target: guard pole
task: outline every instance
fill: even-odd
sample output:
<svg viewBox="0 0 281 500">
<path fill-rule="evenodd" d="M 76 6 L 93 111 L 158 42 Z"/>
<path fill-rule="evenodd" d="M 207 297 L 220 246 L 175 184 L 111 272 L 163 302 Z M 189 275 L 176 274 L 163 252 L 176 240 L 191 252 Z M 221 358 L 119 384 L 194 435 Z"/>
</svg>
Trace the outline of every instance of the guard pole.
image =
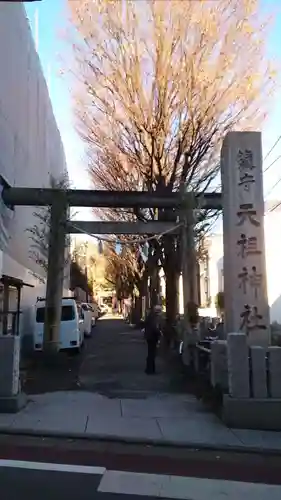
<svg viewBox="0 0 281 500">
<path fill-rule="evenodd" d="M 63 192 L 54 194 L 53 201 L 51 207 L 51 215 L 49 239 L 48 258 L 47 283 L 46 294 L 46 303 L 44 327 L 44 336 L 43 349 L 45 353 L 54 354 L 59 350 L 59 337 L 61 318 L 61 307 L 63 291 L 63 286 L 65 261 L 66 227 L 68 212 L 68 206 L 66 198 Z"/>
</svg>

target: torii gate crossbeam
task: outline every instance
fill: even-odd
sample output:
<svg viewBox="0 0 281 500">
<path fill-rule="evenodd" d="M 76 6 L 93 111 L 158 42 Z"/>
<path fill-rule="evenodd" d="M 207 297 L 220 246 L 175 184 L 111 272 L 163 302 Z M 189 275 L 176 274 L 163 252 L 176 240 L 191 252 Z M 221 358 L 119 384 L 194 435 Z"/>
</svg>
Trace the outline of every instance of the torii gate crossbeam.
<svg viewBox="0 0 281 500">
<path fill-rule="evenodd" d="M 142 208 L 181 208 L 184 203 L 184 199 L 178 192 L 158 194 L 154 192 L 128 191 L 79 190 L 71 189 L 32 188 L 12 187 L 3 182 L 2 198 L 7 207 L 22 206 L 45 206 L 52 205 L 53 200 L 62 194 L 66 202 L 69 206 L 76 207 L 115 208 L 131 208 L 135 207 Z M 222 209 L 222 198 L 221 193 L 212 192 L 210 193 L 199 193 L 195 195 L 195 208 L 210 209 Z"/>
</svg>

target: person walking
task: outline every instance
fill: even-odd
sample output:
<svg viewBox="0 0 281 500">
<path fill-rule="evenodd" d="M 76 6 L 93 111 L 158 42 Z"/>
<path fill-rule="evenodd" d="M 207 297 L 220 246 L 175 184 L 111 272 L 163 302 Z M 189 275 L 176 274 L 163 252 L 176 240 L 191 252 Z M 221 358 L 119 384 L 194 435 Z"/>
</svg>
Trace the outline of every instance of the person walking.
<svg viewBox="0 0 281 500">
<path fill-rule="evenodd" d="M 145 370 L 146 374 L 155 374 L 155 361 L 157 349 L 157 345 L 161 335 L 160 318 L 161 307 L 156 306 L 150 310 L 144 323 L 145 337 L 147 344 L 147 349 L 146 368 Z"/>
</svg>

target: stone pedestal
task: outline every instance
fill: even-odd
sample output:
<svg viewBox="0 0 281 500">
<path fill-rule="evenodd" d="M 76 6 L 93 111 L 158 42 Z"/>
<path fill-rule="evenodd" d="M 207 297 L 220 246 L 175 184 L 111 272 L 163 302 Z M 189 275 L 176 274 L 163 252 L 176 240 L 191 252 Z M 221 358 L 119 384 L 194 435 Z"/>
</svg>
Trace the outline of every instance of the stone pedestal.
<svg viewBox="0 0 281 500">
<path fill-rule="evenodd" d="M 219 387 L 223 390 L 228 390 L 228 374 L 227 351 L 227 342 L 223 340 L 218 340 L 211 343 L 211 383 L 213 387 Z"/>
<path fill-rule="evenodd" d="M 223 421 L 228 427 L 245 429 L 258 430 L 281 431 L 281 399 L 273 399 L 269 398 L 265 399 L 257 399 L 253 398 L 245 399 L 241 399 L 233 398 L 228 395 L 224 395 L 223 404 Z"/>
<path fill-rule="evenodd" d="M 27 397 L 25 393 L 21 392 L 17 393 L 19 394 L 9 397 L 1 397 L 0 395 L 0 413 L 16 413 L 18 412 L 26 406 L 27 402 Z"/>
<path fill-rule="evenodd" d="M 225 324 L 226 334 L 233 332 L 242 332 L 246 333 L 250 345 L 267 346 L 270 342 L 269 309 L 268 304 L 265 259 L 264 232 L 264 208 L 262 170 L 261 132 L 229 132 L 224 140 L 221 155 L 221 165 L 223 204 L 224 260 L 224 284 Z"/>
<path fill-rule="evenodd" d="M 228 336 L 227 345 L 228 375 L 229 393 L 232 398 L 250 398 L 249 366 L 249 352 L 247 344 L 247 338 L 245 334 L 241 333 L 230 333 Z"/>
<path fill-rule="evenodd" d="M 273 398 L 281 398 L 281 348 L 276 346 L 272 346 L 268 348 L 269 363 L 269 370 L 270 392 L 270 396 Z"/>
<path fill-rule="evenodd" d="M 19 366 L 20 368 L 20 338 L 11 336 L 0 336 L 0 412 L 15 412 L 20 410 L 26 403 L 26 396 L 21 392 Z"/>
<path fill-rule="evenodd" d="M 199 333 L 193 329 L 191 329 L 188 324 L 184 330 L 183 339 L 183 364 L 186 366 L 190 366 L 193 360 L 195 365 L 195 371 L 197 366 L 196 359 L 196 349 L 195 347 L 199 339 Z"/>
<path fill-rule="evenodd" d="M 266 359 L 266 350 L 259 346 L 254 346 L 250 348 L 251 367 L 252 379 L 252 387 L 253 397 L 262 399 L 268 397 L 267 384 Z"/>
</svg>

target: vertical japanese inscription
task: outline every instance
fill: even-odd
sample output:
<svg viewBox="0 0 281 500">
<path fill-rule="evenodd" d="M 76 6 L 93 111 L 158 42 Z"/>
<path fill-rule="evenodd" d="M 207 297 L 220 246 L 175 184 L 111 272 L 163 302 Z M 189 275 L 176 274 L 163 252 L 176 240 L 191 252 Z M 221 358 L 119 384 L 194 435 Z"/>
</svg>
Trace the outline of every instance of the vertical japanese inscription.
<svg viewBox="0 0 281 500">
<path fill-rule="evenodd" d="M 258 307 L 256 306 L 251 306 L 247 304 L 245 304 L 244 309 L 240 315 L 241 319 L 240 329 L 246 333 L 248 336 L 251 331 L 256 330 L 265 330 L 266 326 L 263 321 L 263 317 L 260 313 L 259 315 Z"/>
<path fill-rule="evenodd" d="M 243 189 L 243 200 L 247 202 L 241 203 L 237 212 L 237 226 L 242 227 L 245 232 L 241 233 L 240 237 L 237 241 L 238 251 L 237 255 L 242 262 L 242 270 L 237 274 L 239 291 L 245 296 L 245 299 L 251 299 L 251 304 L 246 303 L 240 314 L 241 322 L 239 328 L 247 334 L 254 330 L 267 329 L 263 322 L 263 316 L 259 313 L 258 308 L 255 302 L 259 299 L 259 295 L 263 282 L 263 274 L 258 270 L 256 265 L 251 264 L 249 261 L 251 257 L 263 255 L 259 247 L 259 243 L 257 235 L 252 233 L 262 226 L 253 203 L 253 197 L 251 191 L 251 187 L 255 182 L 254 172 L 256 168 L 253 159 L 253 152 L 249 149 L 239 150 L 237 156 L 237 161 L 239 176 L 238 188 Z M 247 234 L 246 229 L 252 232 Z"/>
<path fill-rule="evenodd" d="M 260 132 L 229 132 L 223 142 L 221 157 L 223 208 L 224 251 L 224 280 L 225 302 L 225 333 L 243 331 L 249 333 L 249 344 L 267 346 L 269 342 L 269 311 L 267 298 L 266 281 L 264 239 L 264 209 L 262 171 L 262 144 Z"/>
<path fill-rule="evenodd" d="M 255 183 L 255 178 L 253 174 L 255 167 L 253 160 L 253 152 L 248 149 L 243 150 L 245 151 L 239 150 L 237 156 L 237 161 L 239 172 L 239 186 L 242 186 L 245 191 L 249 192 L 251 185 Z"/>
</svg>

